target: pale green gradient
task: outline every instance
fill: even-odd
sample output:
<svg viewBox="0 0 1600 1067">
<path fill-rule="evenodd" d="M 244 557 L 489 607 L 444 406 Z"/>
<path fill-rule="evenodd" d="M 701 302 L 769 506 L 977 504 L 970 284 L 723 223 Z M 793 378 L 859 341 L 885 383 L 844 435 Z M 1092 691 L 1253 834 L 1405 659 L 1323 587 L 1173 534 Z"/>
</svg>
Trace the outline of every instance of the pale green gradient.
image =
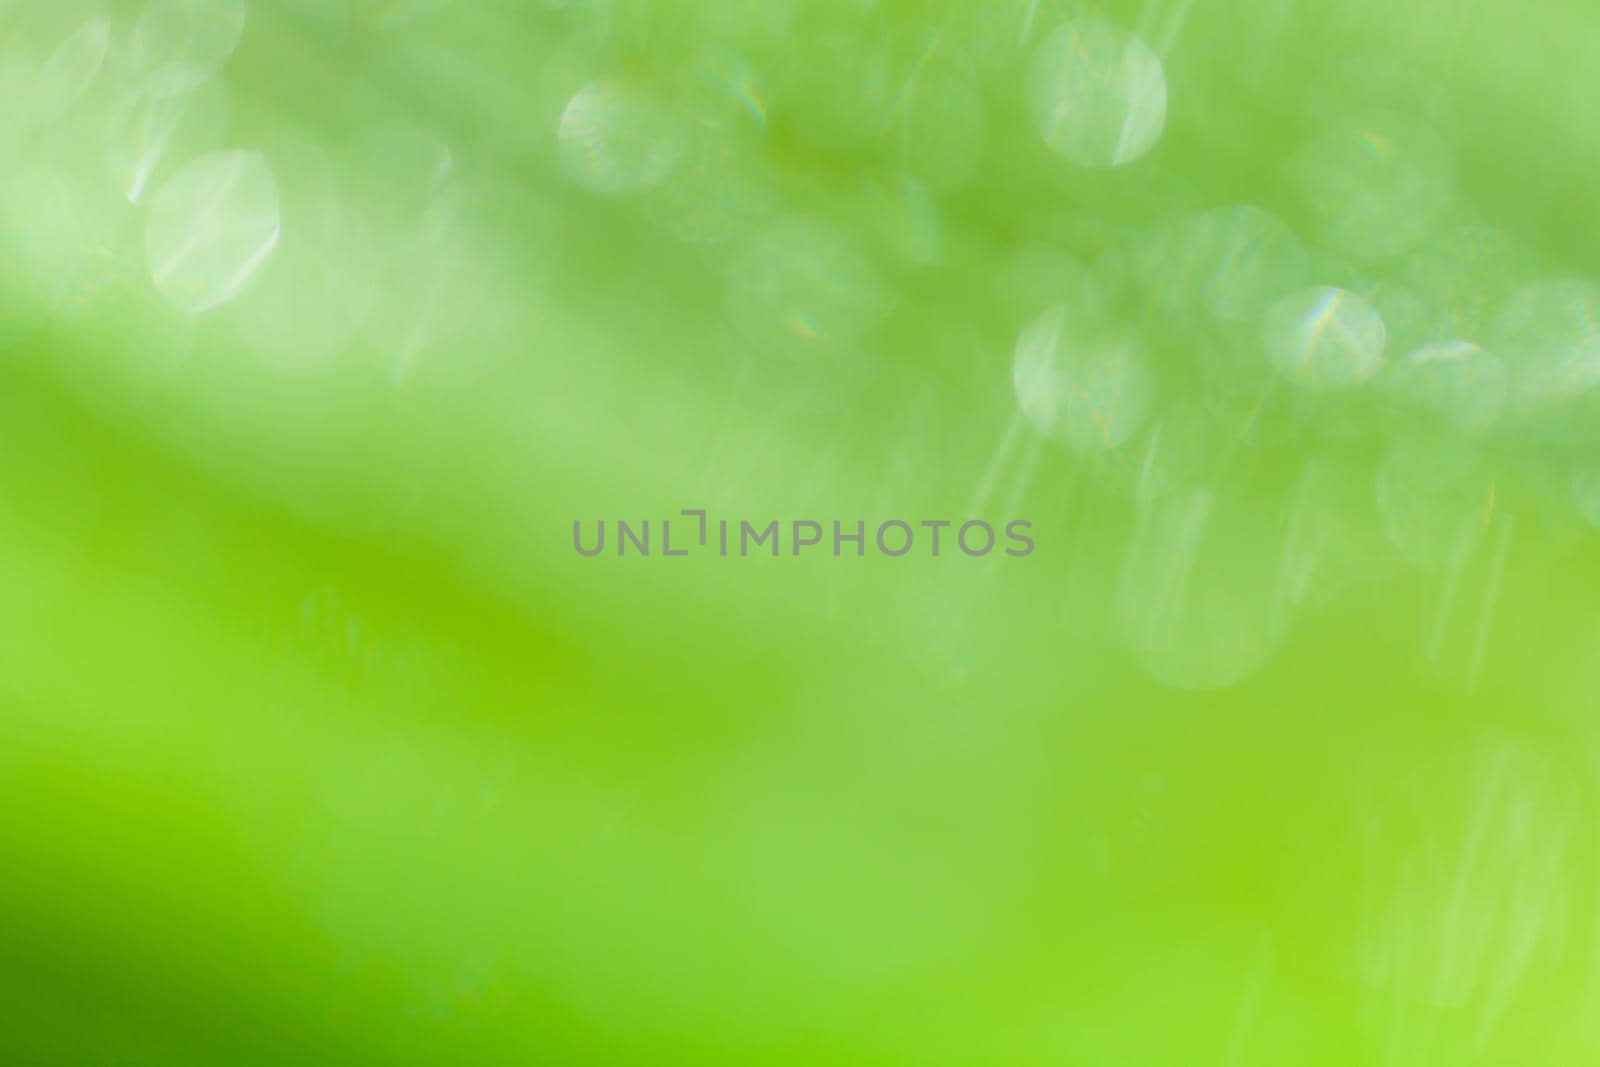
<svg viewBox="0 0 1600 1067">
<path fill-rule="evenodd" d="M 1600 1059 L 1599 616 L 1600 303 L 1593 92 L 1600 14 L 1578 0 L 883 3 L 853 0 L 250 0 L 244 4 L 0 0 L 0 1004 L 0 1064 L 785 1064 L 1583 1067 Z M 1033 557 L 582 559 L 572 550 L 572 521 L 666 519 L 687 507 L 735 520 L 1032 519 Z"/>
</svg>

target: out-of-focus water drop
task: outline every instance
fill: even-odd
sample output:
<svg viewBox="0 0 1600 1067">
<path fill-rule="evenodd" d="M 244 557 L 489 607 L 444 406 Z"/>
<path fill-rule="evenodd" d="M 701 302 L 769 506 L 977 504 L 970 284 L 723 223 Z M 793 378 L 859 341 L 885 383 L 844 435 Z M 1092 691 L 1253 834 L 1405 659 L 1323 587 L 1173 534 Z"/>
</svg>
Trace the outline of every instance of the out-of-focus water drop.
<svg viewBox="0 0 1600 1067">
<path fill-rule="evenodd" d="M 1167 84 L 1161 60 L 1144 40 L 1097 16 L 1061 25 L 1036 50 L 1028 74 L 1026 98 L 1035 128 L 1052 151 L 1076 165 L 1092 168 L 1118 167 L 1135 162 L 1153 150 L 1165 129 L 1167 113 Z"/>
<path fill-rule="evenodd" d="M 1485 431 L 1498 420 L 1505 407 L 1509 390 L 1509 379 L 1504 366 L 1497 356 L 1466 340 L 1429 343 L 1410 354 L 1396 366 L 1392 384 L 1395 394 L 1406 410 L 1424 413 L 1444 423 L 1475 433 Z"/>
<path fill-rule="evenodd" d="M 1557 401 L 1573 399 L 1600 384 L 1600 284 L 1588 278 L 1543 279 L 1522 287 L 1509 299 L 1490 331 L 1490 345 L 1507 360 L 1515 386 L 1517 407 L 1524 411 Z"/>
<path fill-rule="evenodd" d="M 93 18 L 63 41 L 42 67 L 34 80 L 32 106 L 34 123 L 45 125 L 55 122 L 91 87 L 105 62 L 111 41 L 111 19 L 101 14 Z"/>
<path fill-rule="evenodd" d="M 192 92 L 175 96 L 151 97 L 139 92 L 128 94 L 110 110 L 107 120 L 107 165 L 121 193 L 131 204 L 144 202 L 153 184 L 160 182 L 178 159 L 211 151 L 225 142 L 231 126 L 231 104 L 222 81 L 213 81 Z"/>
<path fill-rule="evenodd" d="M 583 88 L 571 99 L 560 119 L 557 140 L 561 168 L 574 183 L 590 192 L 607 196 L 626 196 L 644 193 L 662 182 L 679 162 L 684 150 L 683 139 L 669 111 L 642 88 L 617 81 L 598 81 Z"/>
<path fill-rule="evenodd" d="M 1155 401 L 1156 378 L 1141 345 L 1131 332 L 1075 317 L 1075 309 L 1063 305 L 1045 311 L 1024 329 L 1014 350 L 1013 385 L 1019 409 L 1038 432 L 1078 453 L 1091 454 L 1117 448 L 1129 441 L 1145 422 Z"/>
<path fill-rule="evenodd" d="M 146 249 L 152 280 L 165 299 L 185 315 L 199 315 L 236 299 L 279 243 L 281 218 L 277 184 L 271 169 L 261 154 L 245 151 L 225 151 L 202 157 L 183 168 L 162 188 L 150 205 L 146 234 Z"/>
<path fill-rule="evenodd" d="M 1367 301 L 1347 290 L 1323 286 L 1291 295 L 1273 306 L 1264 320 L 1264 338 L 1271 363 L 1295 384 L 1314 389 L 1336 389 L 1352 387 L 1366 382 L 1381 368 L 1386 344 L 1386 329 L 1383 319 Z"/>
<path fill-rule="evenodd" d="M 143 91 L 154 97 L 172 96 L 192 90 L 216 75 L 236 51 L 242 39 L 247 17 L 245 0 L 151 0 L 134 29 L 132 58 L 136 75 Z"/>
</svg>

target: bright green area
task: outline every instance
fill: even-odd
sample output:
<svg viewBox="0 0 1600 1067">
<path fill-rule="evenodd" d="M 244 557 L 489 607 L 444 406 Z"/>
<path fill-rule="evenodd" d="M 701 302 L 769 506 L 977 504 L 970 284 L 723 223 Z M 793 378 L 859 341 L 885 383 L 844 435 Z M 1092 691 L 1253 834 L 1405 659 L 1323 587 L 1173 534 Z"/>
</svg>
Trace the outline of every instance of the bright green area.
<svg viewBox="0 0 1600 1067">
<path fill-rule="evenodd" d="M 175 0 L 0 0 L 0 1064 L 915 1065 L 1042 1067 L 1578 1067 L 1600 1061 L 1600 611 L 1600 256 L 1600 126 L 1593 121 L 1600 15 L 1586 0 L 1150 0 L 1149 4 L 930 0 Z M 687 507 L 735 520 L 1031 519 L 1035 555 L 663 559 L 575 554 L 572 521 L 662 520 Z"/>
</svg>

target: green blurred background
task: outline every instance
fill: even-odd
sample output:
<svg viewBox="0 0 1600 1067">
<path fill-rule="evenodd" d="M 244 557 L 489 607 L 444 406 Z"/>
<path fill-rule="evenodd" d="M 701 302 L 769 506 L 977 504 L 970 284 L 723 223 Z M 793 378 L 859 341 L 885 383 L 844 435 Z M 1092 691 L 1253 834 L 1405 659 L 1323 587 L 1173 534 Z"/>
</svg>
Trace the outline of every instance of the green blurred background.
<svg viewBox="0 0 1600 1067">
<path fill-rule="evenodd" d="M 0 1064 L 718 1064 L 1582 1067 L 1600 1061 L 1600 551 L 1600 126 L 1592 120 L 1600 15 L 1587 0 L 1057 0 L 0 0 Z M 572 523 L 660 520 L 688 507 L 737 521 L 1032 520 L 1031 557 L 580 557 Z"/>
</svg>

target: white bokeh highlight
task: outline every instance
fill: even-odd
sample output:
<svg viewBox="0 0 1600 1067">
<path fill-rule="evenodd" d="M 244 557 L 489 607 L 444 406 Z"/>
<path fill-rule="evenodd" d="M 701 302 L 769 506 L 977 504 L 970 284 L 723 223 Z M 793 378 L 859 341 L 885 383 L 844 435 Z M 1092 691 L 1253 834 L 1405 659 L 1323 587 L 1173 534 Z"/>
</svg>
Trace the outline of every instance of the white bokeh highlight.
<svg viewBox="0 0 1600 1067">
<path fill-rule="evenodd" d="M 163 297 L 181 313 L 196 317 L 237 298 L 279 244 L 281 213 L 277 184 L 271 168 L 259 153 L 231 150 L 205 156 L 184 167 L 161 189 L 150 205 L 146 231 L 146 250 L 151 278 Z"/>
<path fill-rule="evenodd" d="M 1320 287 L 1298 292 L 1277 303 L 1266 315 L 1263 334 L 1269 357 L 1275 369 L 1298 385 L 1312 389 L 1339 389 L 1357 386 L 1371 379 L 1382 366 L 1387 338 L 1384 320 L 1368 301 L 1350 291 L 1332 287 Z"/>
<path fill-rule="evenodd" d="M 1157 144 L 1165 129 L 1167 117 L 1167 84 L 1161 60 L 1143 39 L 1100 17 L 1070 22 L 1057 29 L 1037 48 L 1027 75 L 1026 100 L 1035 129 L 1052 151 L 1075 165 L 1090 168 L 1113 168 L 1133 163 L 1147 155 Z"/>
</svg>

